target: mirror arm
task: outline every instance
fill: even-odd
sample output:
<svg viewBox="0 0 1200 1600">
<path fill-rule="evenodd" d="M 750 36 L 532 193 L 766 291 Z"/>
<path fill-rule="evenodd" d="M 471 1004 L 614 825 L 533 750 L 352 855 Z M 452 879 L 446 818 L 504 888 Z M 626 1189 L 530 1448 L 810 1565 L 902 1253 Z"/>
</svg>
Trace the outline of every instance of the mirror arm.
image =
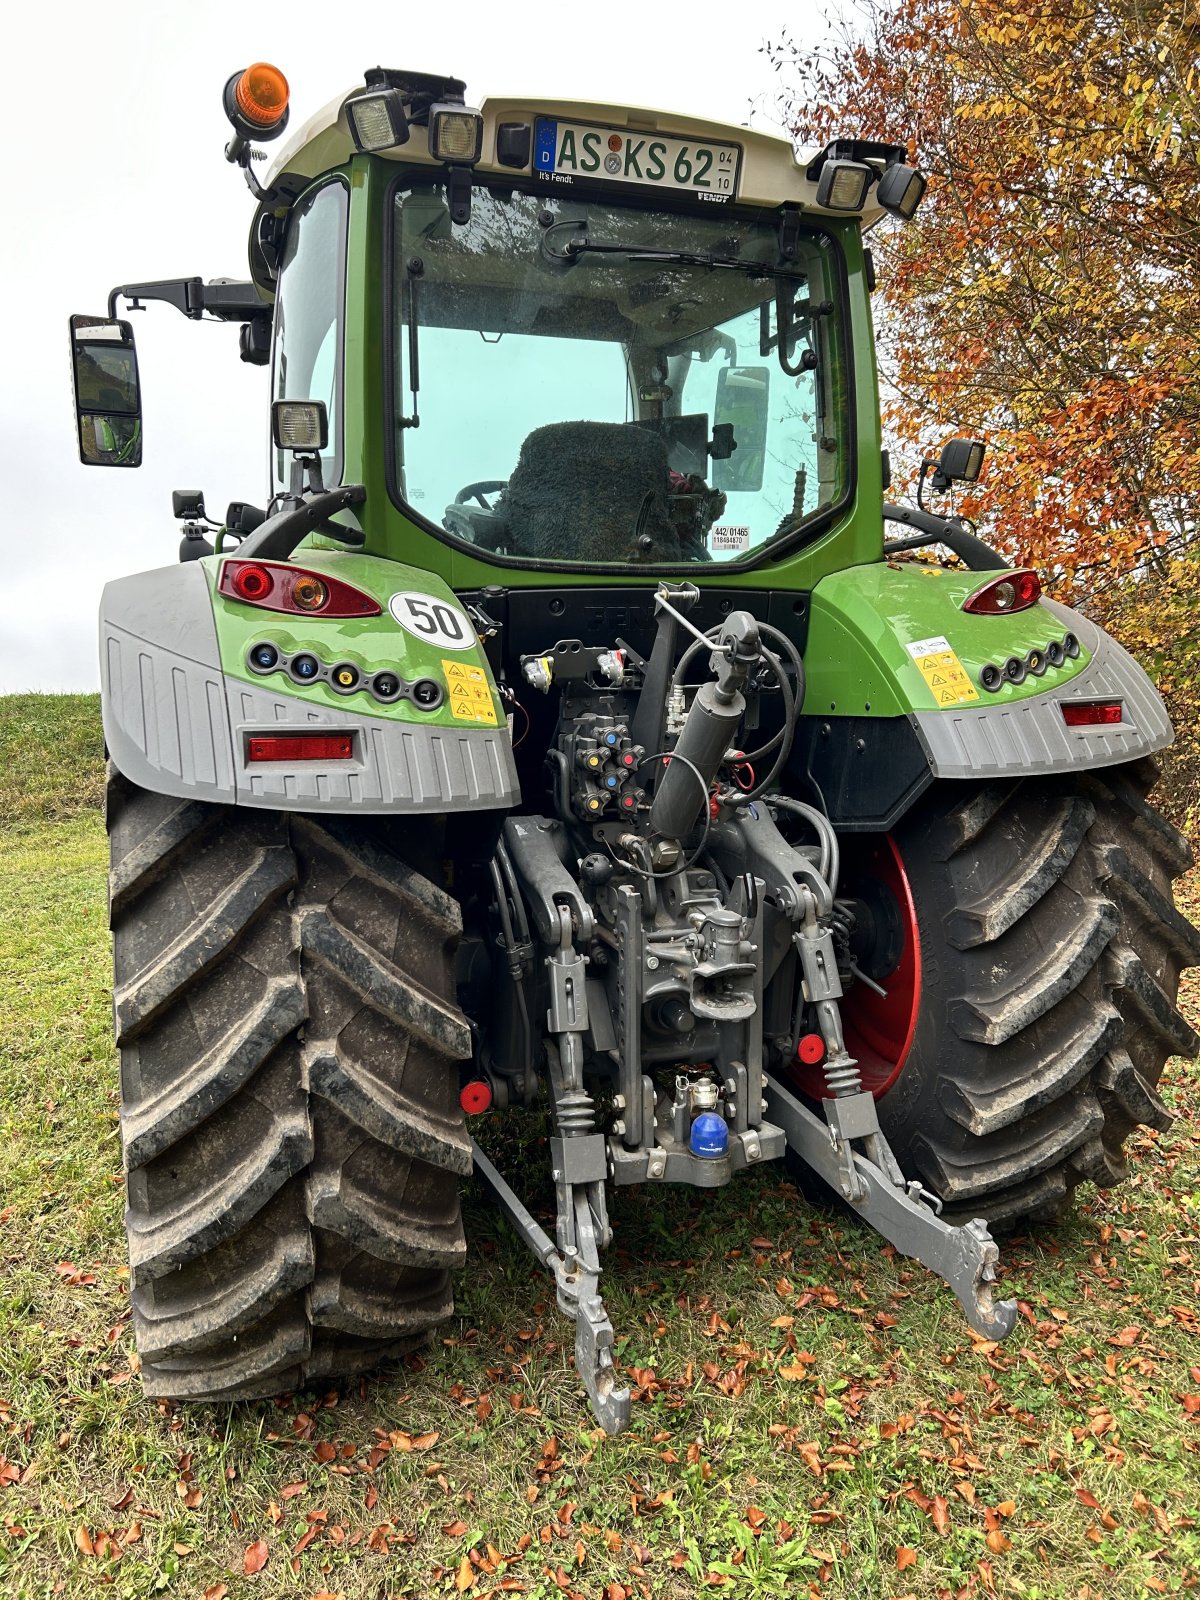
<svg viewBox="0 0 1200 1600">
<path fill-rule="evenodd" d="M 117 299 L 124 297 L 130 310 L 145 309 L 139 302 L 146 300 L 163 301 L 193 320 L 199 320 L 206 315 L 225 321 L 241 321 L 270 315 L 271 306 L 260 297 L 251 282 L 216 282 L 207 284 L 197 277 L 185 278 L 119 285 L 111 290 L 108 300 L 109 317 L 115 319 Z"/>
</svg>

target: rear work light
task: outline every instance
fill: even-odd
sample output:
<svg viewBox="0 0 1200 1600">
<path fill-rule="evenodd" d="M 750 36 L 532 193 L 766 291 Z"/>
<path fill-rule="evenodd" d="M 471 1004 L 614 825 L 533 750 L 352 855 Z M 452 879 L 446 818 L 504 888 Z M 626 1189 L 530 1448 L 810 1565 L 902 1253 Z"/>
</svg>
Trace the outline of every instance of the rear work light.
<svg viewBox="0 0 1200 1600">
<path fill-rule="evenodd" d="M 349 733 L 306 733 L 251 735 L 247 737 L 246 752 L 247 760 L 253 762 L 288 762 L 344 760 L 353 759 L 353 735 Z"/>
<path fill-rule="evenodd" d="M 378 616 L 383 608 L 372 597 L 338 579 L 284 563 L 228 559 L 222 567 L 217 591 L 225 597 L 271 611 L 334 618 Z"/>
<path fill-rule="evenodd" d="M 970 595 L 962 604 L 962 609 L 970 613 L 986 615 L 1008 614 L 1029 608 L 1041 598 L 1042 590 L 1039 575 L 1030 569 L 1021 569 L 994 577 Z"/>
<path fill-rule="evenodd" d="M 876 171 L 868 165 L 842 160 L 829 160 L 822 167 L 817 189 L 816 204 L 823 209 L 851 212 L 862 211 L 871 184 L 876 178 Z"/>
<path fill-rule="evenodd" d="M 429 115 L 429 150 L 434 160 L 473 166 L 479 159 L 482 151 L 483 129 L 483 117 L 477 109 L 454 103 L 440 103 L 432 106 Z"/>
<path fill-rule="evenodd" d="M 1123 720 L 1122 701 L 1118 700 L 1083 702 L 1060 702 L 1063 718 L 1068 727 L 1089 727 L 1119 725 Z"/>
<path fill-rule="evenodd" d="M 410 136 L 407 117 L 400 90 L 386 87 L 353 96 L 345 102 L 344 107 L 350 132 L 356 146 L 360 151 L 369 152 L 393 148 L 407 142 Z"/>
</svg>

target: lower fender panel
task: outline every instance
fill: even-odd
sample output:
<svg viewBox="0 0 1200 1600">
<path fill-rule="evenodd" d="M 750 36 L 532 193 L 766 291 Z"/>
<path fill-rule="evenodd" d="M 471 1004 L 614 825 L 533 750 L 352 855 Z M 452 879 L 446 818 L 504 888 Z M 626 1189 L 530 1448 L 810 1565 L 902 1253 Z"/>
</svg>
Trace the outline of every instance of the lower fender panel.
<svg viewBox="0 0 1200 1600">
<path fill-rule="evenodd" d="M 223 673 L 208 581 L 200 563 L 190 562 L 118 579 L 105 587 L 100 607 L 100 655 L 103 726 L 109 753 L 117 768 L 131 781 L 154 792 L 219 803 L 292 810 L 373 813 L 449 812 L 512 807 L 519 799 L 519 786 L 506 727 L 449 727 L 371 716 L 356 708 L 327 707 L 264 684 L 251 684 Z M 354 733 L 353 760 L 253 763 L 246 760 L 247 734 L 321 728 Z"/>
</svg>

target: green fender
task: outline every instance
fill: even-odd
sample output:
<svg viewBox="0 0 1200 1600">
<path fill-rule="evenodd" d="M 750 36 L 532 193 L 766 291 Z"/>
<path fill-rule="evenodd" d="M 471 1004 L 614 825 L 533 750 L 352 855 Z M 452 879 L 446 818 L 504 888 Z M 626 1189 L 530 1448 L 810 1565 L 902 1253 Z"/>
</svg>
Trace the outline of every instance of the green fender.
<svg viewBox="0 0 1200 1600">
<path fill-rule="evenodd" d="M 1123 647 L 1083 615 L 1044 598 L 1017 614 L 977 615 L 961 609 L 972 593 L 1003 574 L 950 570 L 917 561 L 871 563 L 823 578 L 813 589 L 806 651 L 807 693 L 792 771 L 817 783 L 837 824 L 851 832 L 889 828 L 934 778 L 981 780 L 1111 766 L 1151 753 L 1172 742 L 1172 727 L 1153 683 Z M 1067 724 L 1063 706 L 1100 700 L 1120 702 L 1120 722 L 1078 727 Z M 1006 677 L 995 691 L 985 687 L 984 670 L 989 664 L 1001 669 L 1014 657 L 1024 670 L 1019 682 Z"/>
</svg>

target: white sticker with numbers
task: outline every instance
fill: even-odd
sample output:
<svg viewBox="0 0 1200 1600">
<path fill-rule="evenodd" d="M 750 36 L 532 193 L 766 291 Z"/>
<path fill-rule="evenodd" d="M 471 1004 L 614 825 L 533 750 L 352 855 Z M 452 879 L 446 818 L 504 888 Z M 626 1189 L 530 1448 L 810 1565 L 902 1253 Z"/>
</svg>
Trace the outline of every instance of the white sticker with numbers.
<svg viewBox="0 0 1200 1600">
<path fill-rule="evenodd" d="M 399 625 L 419 639 L 437 647 L 459 650 L 475 647 L 477 636 L 465 612 L 448 602 L 417 591 L 404 591 L 392 595 L 389 601 L 389 610 Z"/>
<path fill-rule="evenodd" d="M 751 537 L 751 528 L 747 525 L 718 524 L 711 529 L 709 536 L 710 547 L 715 551 L 742 552 L 749 548 Z"/>
</svg>

